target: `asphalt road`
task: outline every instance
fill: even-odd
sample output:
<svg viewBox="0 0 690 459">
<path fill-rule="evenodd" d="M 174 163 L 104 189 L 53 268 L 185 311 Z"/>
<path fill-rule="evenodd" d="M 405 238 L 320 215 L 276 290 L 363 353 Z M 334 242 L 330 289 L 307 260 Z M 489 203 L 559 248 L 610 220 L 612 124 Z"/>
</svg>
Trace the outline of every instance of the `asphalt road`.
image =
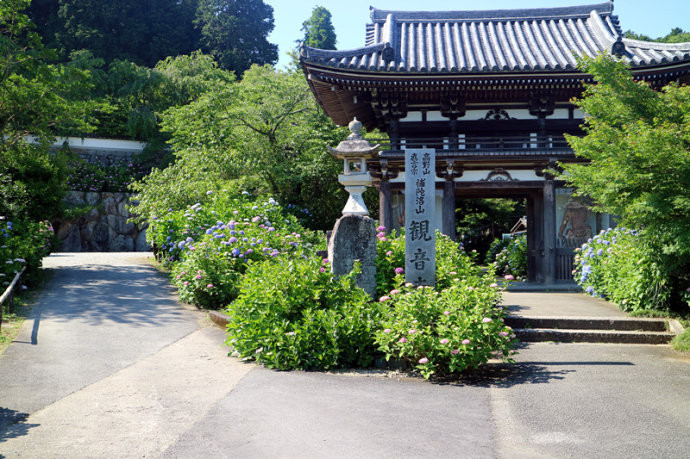
<svg viewBox="0 0 690 459">
<path fill-rule="evenodd" d="M 178 304 L 165 280 L 141 259 L 125 254 L 59 254 L 46 261 L 57 269 L 50 286 L 37 300 L 38 326 L 28 320 L 19 339 L 0 359 L 0 454 L 9 457 L 175 457 L 392 457 L 533 458 L 687 457 L 690 450 L 690 359 L 661 346 L 537 343 L 522 348 L 515 365 L 494 364 L 470 379 L 431 383 L 391 372 L 373 371 L 332 373 L 271 371 L 227 356 L 223 331 L 208 324 L 200 313 Z"/>
</svg>

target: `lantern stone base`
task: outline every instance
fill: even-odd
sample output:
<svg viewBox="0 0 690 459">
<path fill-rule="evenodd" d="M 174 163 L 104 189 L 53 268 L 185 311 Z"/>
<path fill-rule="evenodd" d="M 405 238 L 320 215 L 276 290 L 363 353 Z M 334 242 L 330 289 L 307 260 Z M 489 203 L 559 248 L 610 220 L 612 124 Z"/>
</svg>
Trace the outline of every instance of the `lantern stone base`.
<svg viewBox="0 0 690 459">
<path fill-rule="evenodd" d="M 375 221 L 369 217 L 356 215 L 346 215 L 336 221 L 328 246 L 328 253 L 334 275 L 338 277 L 349 274 L 352 270 L 357 259 L 361 265 L 361 272 L 356 281 L 357 285 L 363 289 L 374 299 L 376 292 L 376 268 L 375 264 L 376 254 L 376 228 Z"/>
</svg>

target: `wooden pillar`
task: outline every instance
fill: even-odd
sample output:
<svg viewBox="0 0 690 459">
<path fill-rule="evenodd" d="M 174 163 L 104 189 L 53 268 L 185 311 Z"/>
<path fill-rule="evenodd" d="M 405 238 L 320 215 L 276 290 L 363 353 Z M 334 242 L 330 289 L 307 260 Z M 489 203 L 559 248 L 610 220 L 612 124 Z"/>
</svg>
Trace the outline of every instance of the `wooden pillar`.
<svg viewBox="0 0 690 459">
<path fill-rule="evenodd" d="M 449 122 L 449 149 L 456 152 L 459 148 L 458 141 L 458 133 L 457 127 L 458 123 L 457 119 L 451 119 Z"/>
<path fill-rule="evenodd" d="M 391 148 L 393 150 L 401 150 L 401 145 L 399 133 L 399 122 L 398 118 L 391 118 L 390 124 L 388 128 L 388 132 Z"/>
<path fill-rule="evenodd" d="M 529 282 L 537 282 L 537 262 L 538 256 L 536 236 L 537 228 L 541 222 L 537 222 L 535 219 L 535 197 L 532 192 L 526 199 L 527 215 L 527 269 L 528 273 L 527 277 Z"/>
<path fill-rule="evenodd" d="M 543 209 L 543 189 L 542 189 L 532 193 L 532 198 L 534 222 L 533 231 L 535 273 L 534 280 L 539 283 L 544 283 L 544 269 L 543 265 L 544 255 L 544 239 L 543 224 L 544 220 Z"/>
<path fill-rule="evenodd" d="M 379 216 L 380 224 L 386 228 L 386 234 L 391 231 L 393 222 L 392 218 L 391 185 L 387 177 L 381 179 L 379 187 Z"/>
<path fill-rule="evenodd" d="M 547 179 L 544 184 L 543 197 L 543 230 L 544 250 L 543 265 L 544 283 L 549 284 L 555 283 L 556 279 L 556 214 L 555 188 L 553 179 Z"/>
<path fill-rule="evenodd" d="M 442 233 L 448 236 L 453 240 L 456 240 L 455 215 L 455 184 L 451 174 L 449 179 L 447 176 L 444 182 L 442 210 Z"/>
</svg>

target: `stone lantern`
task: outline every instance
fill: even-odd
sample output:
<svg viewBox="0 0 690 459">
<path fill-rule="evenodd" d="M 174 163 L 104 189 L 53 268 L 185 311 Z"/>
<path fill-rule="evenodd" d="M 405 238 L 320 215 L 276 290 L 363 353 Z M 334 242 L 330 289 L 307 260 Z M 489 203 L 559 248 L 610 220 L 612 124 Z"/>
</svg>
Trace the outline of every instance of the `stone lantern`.
<svg viewBox="0 0 690 459">
<path fill-rule="evenodd" d="M 379 144 L 373 146 L 361 136 L 362 123 L 355 118 L 348 124 L 351 134 L 335 148 L 329 147 L 329 151 L 335 158 L 342 159 L 344 163 L 344 172 L 338 176 L 339 181 L 350 195 L 342 212 L 343 216 L 351 215 L 368 216 L 369 212 L 363 200 L 362 195 L 367 186 L 372 186 L 372 178 L 367 169 L 366 161 L 376 156 L 380 150 Z"/>
</svg>

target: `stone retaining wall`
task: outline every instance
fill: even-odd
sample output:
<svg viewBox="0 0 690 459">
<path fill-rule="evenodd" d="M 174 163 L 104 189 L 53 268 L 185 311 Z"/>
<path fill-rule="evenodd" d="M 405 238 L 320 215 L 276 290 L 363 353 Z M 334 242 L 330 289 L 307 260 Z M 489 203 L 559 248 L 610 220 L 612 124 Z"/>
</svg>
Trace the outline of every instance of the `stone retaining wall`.
<svg viewBox="0 0 690 459">
<path fill-rule="evenodd" d="M 75 221 L 58 223 L 56 230 L 60 242 L 60 251 L 69 252 L 110 252 L 133 251 L 147 251 L 151 249 L 146 242 L 145 225 L 141 228 L 136 224 L 127 222 L 131 215 L 127 208 L 130 201 L 130 193 L 91 192 L 71 191 L 67 196 L 65 200 L 68 206 L 74 207 L 83 206 L 95 206 L 88 213 Z"/>
</svg>

